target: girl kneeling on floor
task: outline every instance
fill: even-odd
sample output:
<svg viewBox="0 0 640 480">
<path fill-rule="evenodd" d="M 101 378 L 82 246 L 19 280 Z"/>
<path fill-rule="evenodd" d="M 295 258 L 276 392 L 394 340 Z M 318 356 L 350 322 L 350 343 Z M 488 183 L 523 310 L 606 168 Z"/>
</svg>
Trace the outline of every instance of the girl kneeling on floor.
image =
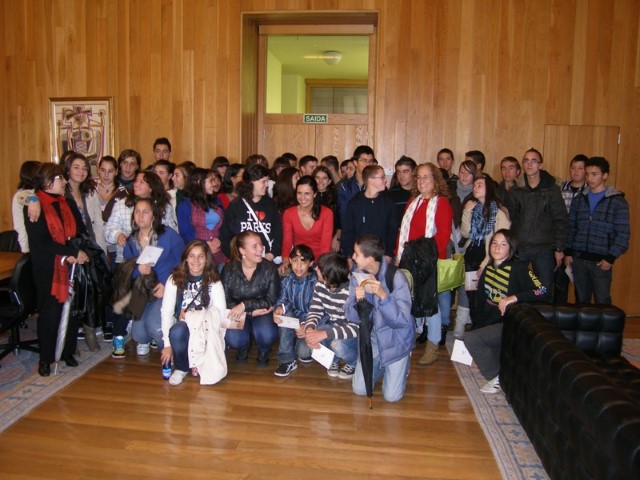
<svg viewBox="0 0 640 480">
<path fill-rule="evenodd" d="M 191 369 L 195 377 L 199 375 L 201 384 L 206 385 L 214 384 L 226 376 L 227 368 L 224 337 L 226 330 L 225 314 L 226 304 L 224 291 L 209 247 L 203 240 L 193 240 L 187 244 L 180 263 L 166 283 L 161 312 L 164 347 L 161 354 L 161 359 L 163 366 L 173 361 L 174 370 L 169 379 L 171 385 L 180 385 Z"/>
</svg>

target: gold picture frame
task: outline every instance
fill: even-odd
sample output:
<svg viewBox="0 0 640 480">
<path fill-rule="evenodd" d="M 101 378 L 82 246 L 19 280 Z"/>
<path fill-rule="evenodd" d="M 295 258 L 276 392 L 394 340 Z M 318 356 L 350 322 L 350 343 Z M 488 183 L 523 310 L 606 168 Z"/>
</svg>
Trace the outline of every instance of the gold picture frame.
<svg viewBox="0 0 640 480">
<path fill-rule="evenodd" d="M 52 158 L 55 163 L 59 163 L 61 155 L 66 151 L 73 150 L 86 156 L 94 169 L 101 157 L 105 155 L 113 155 L 114 144 L 113 137 L 113 106 L 111 97 L 78 97 L 76 98 L 50 98 L 50 129 Z"/>
</svg>

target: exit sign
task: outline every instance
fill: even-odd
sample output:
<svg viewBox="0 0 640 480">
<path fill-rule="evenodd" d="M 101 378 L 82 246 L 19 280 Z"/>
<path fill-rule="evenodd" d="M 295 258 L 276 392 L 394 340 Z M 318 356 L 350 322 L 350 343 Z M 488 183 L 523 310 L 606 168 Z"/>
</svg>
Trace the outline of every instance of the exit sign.
<svg viewBox="0 0 640 480">
<path fill-rule="evenodd" d="M 316 124 L 327 124 L 328 122 L 328 115 L 326 114 L 304 114 L 303 117 L 303 123 Z"/>
</svg>

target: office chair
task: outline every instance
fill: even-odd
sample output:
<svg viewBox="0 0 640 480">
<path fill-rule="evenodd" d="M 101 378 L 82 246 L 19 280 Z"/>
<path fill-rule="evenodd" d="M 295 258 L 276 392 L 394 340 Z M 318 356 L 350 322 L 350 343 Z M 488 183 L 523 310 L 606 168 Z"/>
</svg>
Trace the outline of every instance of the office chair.
<svg viewBox="0 0 640 480">
<path fill-rule="evenodd" d="M 8 343 L 0 345 L 0 361 L 12 351 L 17 355 L 21 349 L 38 352 L 37 340 L 20 341 L 20 329 L 31 316 L 36 313 L 37 307 L 35 291 L 35 285 L 32 272 L 30 254 L 25 254 L 18 261 L 14 269 L 10 282 L 9 289 L 0 289 L 0 333 L 9 330 Z"/>
</svg>

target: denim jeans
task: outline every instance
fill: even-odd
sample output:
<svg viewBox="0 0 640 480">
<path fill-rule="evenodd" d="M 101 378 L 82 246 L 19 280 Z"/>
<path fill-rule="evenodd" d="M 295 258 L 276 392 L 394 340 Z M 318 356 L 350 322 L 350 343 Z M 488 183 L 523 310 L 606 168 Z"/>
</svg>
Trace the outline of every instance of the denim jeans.
<svg viewBox="0 0 640 480">
<path fill-rule="evenodd" d="M 279 335 L 279 340 L 278 359 L 280 364 L 284 364 L 289 363 L 295 360 L 296 356 L 300 358 L 307 359 L 311 357 L 311 349 L 306 344 L 304 338 L 301 339 L 296 337 L 295 329 L 278 327 Z"/>
<path fill-rule="evenodd" d="M 612 277 L 612 269 L 605 271 L 598 267 L 597 262 L 585 260 L 574 257 L 572 263 L 576 294 L 576 299 L 577 303 L 591 303 L 593 295 L 596 304 L 611 304 L 611 298 L 610 293 Z"/>
<path fill-rule="evenodd" d="M 248 349 L 250 346 L 251 335 L 253 335 L 259 352 L 269 352 L 278 336 L 278 327 L 273 321 L 273 314 L 269 313 L 264 315 L 247 317 L 243 329 L 239 330 L 235 329 L 227 329 L 225 336 L 225 340 L 230 349 Z"/>
<path fill-rule="evenodd" d="M 452 291 L 448 290 L 438 294 L 438 306 L 441 318 L 441 326 L 448 326 L 450 323 L 451 299 Z"/>
<path fill-rule="evenodd" d="M 441 341 L 441 329 L 442 323 L 440 310 L 437 313 L 429 317 L 427 317 L 426 322 L 428 330 L 428 341 L 437 344 Z"/>
<path fill-rule="evenodd" d="M 149 343 L 153 338 L 156 342 L 160 351 L 163 347 L 163 338 L 161 326 L 161 313 L 162 299 L 155 299 L 147 303 L 140 320 L 133 320 L 132 333 L 132 338 L 139 343 Z"/>
<path fill-rule="evenodd" d="M 526 263 L 532 262 L 531 263 L 534 273 L 546 289 L 550 296 L 553 294 L 553 283 L 556 265 L 553 250 L 545 250 L 547 251 L 525 253 L 520 251 L 518 252 L 520 260 Z"/>
<path fill-rule="evenodd" d="M 404 357 L 384 367 L 380 366 L 380 359 L 378 347 L 374 331 L 372 335 L 373 367 L 373 387 L 382 376 L 383 380 L 382 390 L 384 399 L 389 402 L 394 402 L 398 401 L 403 397 L 407 382 L 410 366 L 411 353 Z M 352 383 L 353 392 L 357 395 L 366 395 L 366 391 L 363 372 L 361 362 L 358 361 Z"/>
<path fill-rule="evenodd" d="M 113 336 L 121 336 L 126 337 L 128 324 L 130 315 L 124 313 L 118 314 L 114 312 L 111 302 L 109 302 L 106 307 L 106 319 L 107 323 L 111 323 L 113 328 L 112 330 Z M 116 256 L 114 251 L 113 254 L 109 253 L 110 268 L 112 273 L 114 273 L 118 265 L 115 261 Z"/>
<path fill-rule="evenodd" d="M 327 339 L 320 343 L 333 351 L 335 355 L 334 362 L 341 358 L 345 364 L 355 368 L 357 362 L 358 352 L 358 338 L 350 338 L 348 339 Z M 317 330 L 330 330 L 333 326 L 330 321 L 329 322 L 318 325 Z"/>
<path fill-rule="evenodd" d="M 190 335 L 189 329 L 187 323 L 183 321 L 178 321 L 169 329 L 169 337 L 173 355 L 173 364 L 175 369 L 185 372 L 189 370 L 188 347 Z"/>
</svg>

